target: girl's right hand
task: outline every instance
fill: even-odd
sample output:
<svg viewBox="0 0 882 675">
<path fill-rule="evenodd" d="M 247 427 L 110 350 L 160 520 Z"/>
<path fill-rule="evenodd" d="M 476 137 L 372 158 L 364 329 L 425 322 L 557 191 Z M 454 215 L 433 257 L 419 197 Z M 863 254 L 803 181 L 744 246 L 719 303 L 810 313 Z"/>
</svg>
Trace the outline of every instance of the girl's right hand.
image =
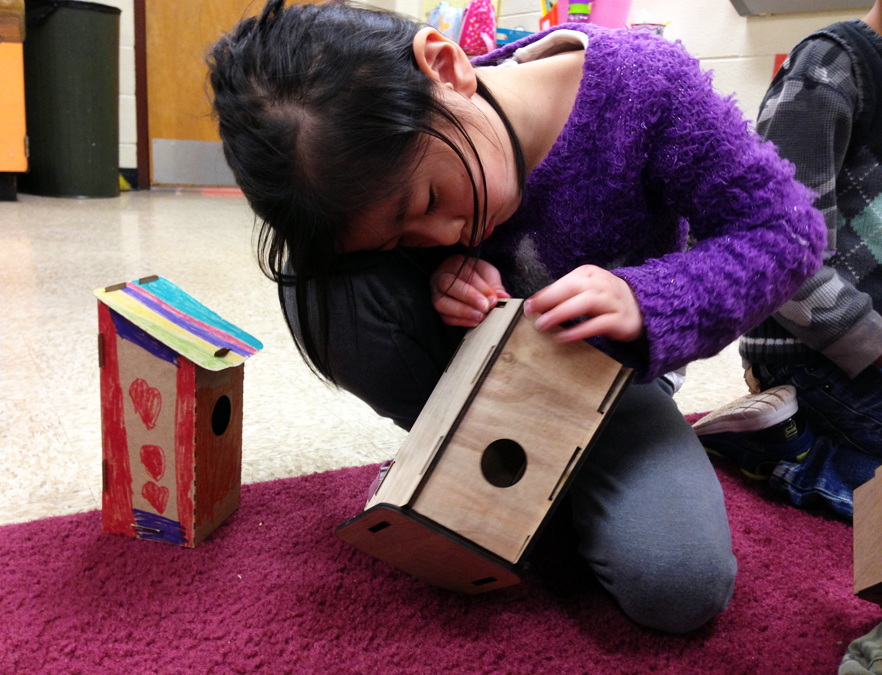
<svg viewBox="0 0 882 675">
<path fill-rule="evenodd" d="M 445 323 L 453 326 L 476 327 L 501 298 L 512 298 L 503 286 L 499 271 L 491 264 L 483 260 L 466 260 L 463 255 L 456 255 L 444 260 L 430 278 L 433 305 Z"/>
</svg>

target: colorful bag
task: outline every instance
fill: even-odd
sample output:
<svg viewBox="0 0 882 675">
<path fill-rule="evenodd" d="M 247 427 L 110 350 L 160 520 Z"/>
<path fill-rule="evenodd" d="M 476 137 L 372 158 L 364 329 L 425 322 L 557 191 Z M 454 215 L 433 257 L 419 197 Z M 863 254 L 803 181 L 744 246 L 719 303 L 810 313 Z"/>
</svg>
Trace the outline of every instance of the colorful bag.
<svg viewBox="0 0 882 675">
<path fill-rule="evenodd" d="M 458 43 L 459 43 L 464 9 L 452 7 L 448 2 L 442 1 L 430 12 L 427 18 L 427 25 L 435 28 L 444 36 Z"/>
<path fill-rule="evenodd" d="M 467 6 L 463 17 L 461 33 L 459 43 L 469 57 L 482 55 L 494 50 L 496 46 L 496 15 L 495 8 L 491 0 L 471 0 Z"/>
</svg>

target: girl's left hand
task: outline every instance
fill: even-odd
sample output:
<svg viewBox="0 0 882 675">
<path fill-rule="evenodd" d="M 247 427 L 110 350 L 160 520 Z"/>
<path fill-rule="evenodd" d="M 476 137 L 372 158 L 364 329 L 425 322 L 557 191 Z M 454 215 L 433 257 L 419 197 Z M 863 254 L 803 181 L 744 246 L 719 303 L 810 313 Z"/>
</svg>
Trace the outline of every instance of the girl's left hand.
<svg viewBox="0 0 882 675">
<path fill-rule="evenodd" d="M 614 340 L 627 342 L 636 340 L 644 335 L 643 316 L 633 292 L 626 281 L 599 267 L 584 264 L 532 296 L 525 303 L 524 312 L 529 315 L 539 315 L 535 323 L 538 329 L 545 330 L 565 322 L 587 317 L 587 319 L 558 333 L 556 339 L 566 342 L 604 335 Z"/>
<path fill-rule="evenodd" d="M 462 255 L 455 255 L 444 260 L 430 278 L 433 305 L 445 323 L 452 326 L 475 327 L 484 319 L 489 310 L 496 306 L 499 299 L 511 297 L 503 286 L 500 273 L 492 264 L 480 259 L 467 261 Z"/>
</svg>

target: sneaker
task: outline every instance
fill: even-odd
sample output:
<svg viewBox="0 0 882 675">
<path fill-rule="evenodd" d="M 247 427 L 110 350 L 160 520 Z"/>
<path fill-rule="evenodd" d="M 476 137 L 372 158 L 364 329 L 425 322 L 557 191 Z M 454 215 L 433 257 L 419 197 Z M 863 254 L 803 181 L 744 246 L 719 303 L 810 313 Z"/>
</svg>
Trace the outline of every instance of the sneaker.
<svg viewBox="0 0 882 675">
<path fill-rule="evenodd" d="M 745 475 L 756 480 L 768 480 L 779 461 L 801 462 L 806 458 L 814 441 L 812 432 L 798 408 L 795 388 L 789 385 L 771 388 L 758 394 L 744 396 L 709 414 L 695 423 L 693 429 L 709 453 L 735 460 Z"/>
</svg>

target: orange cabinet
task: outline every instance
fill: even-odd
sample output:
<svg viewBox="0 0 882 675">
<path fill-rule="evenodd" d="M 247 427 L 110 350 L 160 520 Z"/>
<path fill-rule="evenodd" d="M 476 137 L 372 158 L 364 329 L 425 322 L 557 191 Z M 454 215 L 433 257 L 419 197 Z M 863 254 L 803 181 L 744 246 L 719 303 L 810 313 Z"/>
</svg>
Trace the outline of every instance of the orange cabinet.
<svg viewBox="0 0 882 675">
<path fill-rule="evenodd" d="M 0 172 L 18 173 L 26 171 L 28 167 L 26 145 L 25 99 L 23 57 L 23 43 L 0 42 L 0 108 Z"/>
</svg>

